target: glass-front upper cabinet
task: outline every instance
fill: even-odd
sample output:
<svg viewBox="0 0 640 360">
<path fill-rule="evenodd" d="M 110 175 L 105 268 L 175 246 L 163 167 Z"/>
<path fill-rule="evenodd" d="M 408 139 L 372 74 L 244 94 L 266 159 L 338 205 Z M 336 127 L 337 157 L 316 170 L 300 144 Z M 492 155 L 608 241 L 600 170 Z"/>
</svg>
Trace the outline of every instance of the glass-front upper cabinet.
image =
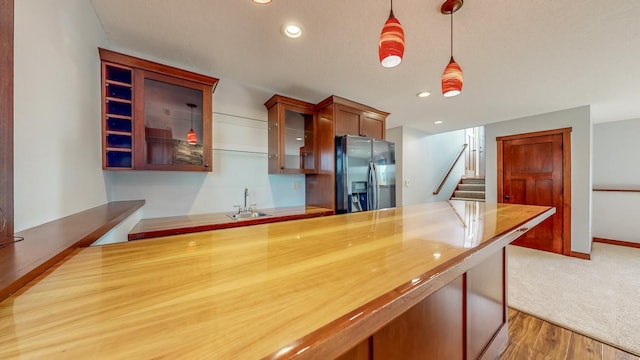
<svg viewBox="0 0 640 360">
<path fill-rule="evenodd" d="M 275 95 L 264 104 L 268 110 L 268 143 L 269 173 L 317 173 L 317 162 L 316 129 L 317 118 L 314 105 L 312 104 L 278 95 Z"/>
<path fill-rule="evenodd" d="M 165 170 L 188 171 L 212 171 L 212 94 L 218 79 L 155 63 L 99 48 L 102 64 L 103 98 L 103 169 L 112 170 Z"/>
</svg>

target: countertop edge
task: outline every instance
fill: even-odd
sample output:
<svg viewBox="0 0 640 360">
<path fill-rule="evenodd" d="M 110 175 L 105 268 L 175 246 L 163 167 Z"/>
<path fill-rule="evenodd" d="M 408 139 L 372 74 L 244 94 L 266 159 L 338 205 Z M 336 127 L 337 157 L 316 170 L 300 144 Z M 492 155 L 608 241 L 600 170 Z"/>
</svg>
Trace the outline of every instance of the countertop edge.
<svg viewBox="0 0 640 360">
<path fill-rule="evenodd" d="M 262 359 L 300 359 L 335 358 L 347 351 L 395 318 L 443 287 L 450 282 L 510 243 L 555 213 L 556 208 L 548 208 L 547 210 L 494 237 L 480 246 L 471 249 L 434 268 L 430 271 L 411 281 L 402 285 L 295 341 L 284 348 L 275 351 Z M 283 352 L 286 347 L 287 351 Z"/>
<path fill-rule="evenodd" d="M 329 209 L 325 209 L 320 211 L 286 215 L 272 215 L 253 219 L 231 220 L 228 222 L 203 225 L 183 226 L 167 229 L 142 231 L 128 234 L 128 241 L 137 240 L 192 233 L 230 228 L 278 222 L 311 218 L 325 216 L 334 215 L 333 211 Z"/>
</svg>

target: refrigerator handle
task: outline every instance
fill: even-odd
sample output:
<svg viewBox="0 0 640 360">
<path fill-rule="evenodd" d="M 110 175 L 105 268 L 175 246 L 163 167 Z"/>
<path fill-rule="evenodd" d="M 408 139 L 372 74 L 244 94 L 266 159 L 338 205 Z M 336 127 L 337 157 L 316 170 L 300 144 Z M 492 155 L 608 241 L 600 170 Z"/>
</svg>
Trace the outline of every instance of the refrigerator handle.
<svg viewBox="0 0 640 360">
<path fill-rule="evenodd" d="M 370 210 L 375 209 L 375 197 L 374 172 L 373 163 L 369 161 L 368 173 L 367 196 L 367 210 Z"/>
<path fill-rule="evenodd" d="M 379 184 L 378 168 L 375 163 L 372 162 L 373 171 L 374 185 L 375 208 L 376 209 L 380 209 L 379 198 L 380 191 Z"/>
</svg>

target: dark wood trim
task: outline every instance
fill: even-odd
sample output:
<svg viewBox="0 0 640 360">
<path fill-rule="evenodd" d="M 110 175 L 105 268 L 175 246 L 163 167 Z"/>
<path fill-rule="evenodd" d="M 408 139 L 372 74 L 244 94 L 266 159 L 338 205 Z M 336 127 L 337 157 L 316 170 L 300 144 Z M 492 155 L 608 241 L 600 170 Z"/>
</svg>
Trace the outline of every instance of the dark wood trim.
<svg viewBox="0 0 640 360">
<path fill-rule="evenodd" d="M 289 105 L 301 107 L 310 112 L 317 111 L 314 104 L 299 100 L 280 95 L 276 94 L 264 103 L 264 106 L 268 109 L 279 103 Z"/>
<path fill-rule="evenodd" d="M 100 59 L 104 61 L 112 62 L 122 64 L 126 64 L 132 67 L 168 75 L 174 77 L 181 78 L 186 80 L 193 81 L 212 86 L 212 92 L 214 91 L 219 79 L 193 72 L 162 64 L 132 56 L 116 52 L 102 48 L 98 48 Z"/>
<path fill-rule="evenodd" d="M 595 188 L 591 190 L 595 192 L 625 192 L 636 193 L 640 193 L 640 189 L 607 189 Z"/>
<path fill-rule="evenodd" d="M 11 240 L 14 232 L 14 182 L 13 127 L 13 108 L 14 98 L 13 94 L 14 84 L 14 0 L 0 0 L 0 212 L 0 241 Z M 2 230 L 3 216 L 5 226 Z"/>
<path fill-rule="evenodd" d="M 542 131 L 513 135 L 496 137 L 497 147 L 497 203 L 503 203 L 504 195 L 503 189 L 504 183 L 503 179 L 504 175 L 503 160 L 504 156 L 503 149 L 504 141 L 532 137 L 563 134 L 563 229 L 563 250 L 562 254 L 566 256 L 572 256 L 571 245 L 571 213 L 572 201 L 571 178 L 571 135 L 572 127 L 559 129 Z"/>
<path fill-rule="evenodd" d="M 510 135 L 504 136 L 496 137 L 496 140 L 499 141 L 513 140 L 523 138 L 543 136 L 560 134 L 563 133 L 572 133 L 572 127 L 567 127 L 569 128 L 564 128 L 549 130 L 540 131 L 527 133 Z"/>
<path fill-rule="evenodd" d="M 382 116 L 386 119 L 390 114 L 390 113 L 381 110 L 350 100 L 338 96 L 332 95 L 316 105 L 316 109 L 321 109 L 331 104 L 340 104 L 348 106 L 354 108 L 371 112 L 378 114 Z"/>
<path fill-rule="evenodd" d="M 590 254 L 578 252 L 571 251 L 569 255 L 569 256 L 586 260 L 590 260 Z"/>
<path fill-rule="evenodd" d="M 25 230 L 15 234 L 25 240 L 7 244 L 0 251 L 0 302 L 31 281 L 78 248 L 89 246 L 145 204 L 144 200 L 112 202 Z"/>
<path fill-rule="evenodd" d="M 614 245 L 630 247 L 635 248 L 640 248 L 640 243 L 634 242 L 624 241 L 618 240 L 614 240 L 596 237 L 593 237 L 593 242 L 604 243 Z"/>
<path fill-rule="evenodd" d="M 563 254 L 568 256 L 571 252 L 571 241 L 572 237 L 571 230 L 571 220 L 572 198 L 571 175 L 571 132 L 572 128 L 559 129 L 563 132 L 563 215 Z"/>
</svg>

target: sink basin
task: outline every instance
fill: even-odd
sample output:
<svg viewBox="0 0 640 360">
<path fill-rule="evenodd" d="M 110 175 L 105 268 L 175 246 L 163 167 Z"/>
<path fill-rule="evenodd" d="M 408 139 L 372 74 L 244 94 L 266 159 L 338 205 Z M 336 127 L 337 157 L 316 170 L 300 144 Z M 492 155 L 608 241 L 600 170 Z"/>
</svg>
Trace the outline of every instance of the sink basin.
<svg viewBox="0 0 640 360">
<path fill-rule="evenodd" d="M 240 212 L 242 213 L 228 214 L 227 216 L 234 220 L 244 219 L 257 218 L 268 216 L 272 216 L 271 215 L 266 213 L 260 212 Z"/>
</svg>

